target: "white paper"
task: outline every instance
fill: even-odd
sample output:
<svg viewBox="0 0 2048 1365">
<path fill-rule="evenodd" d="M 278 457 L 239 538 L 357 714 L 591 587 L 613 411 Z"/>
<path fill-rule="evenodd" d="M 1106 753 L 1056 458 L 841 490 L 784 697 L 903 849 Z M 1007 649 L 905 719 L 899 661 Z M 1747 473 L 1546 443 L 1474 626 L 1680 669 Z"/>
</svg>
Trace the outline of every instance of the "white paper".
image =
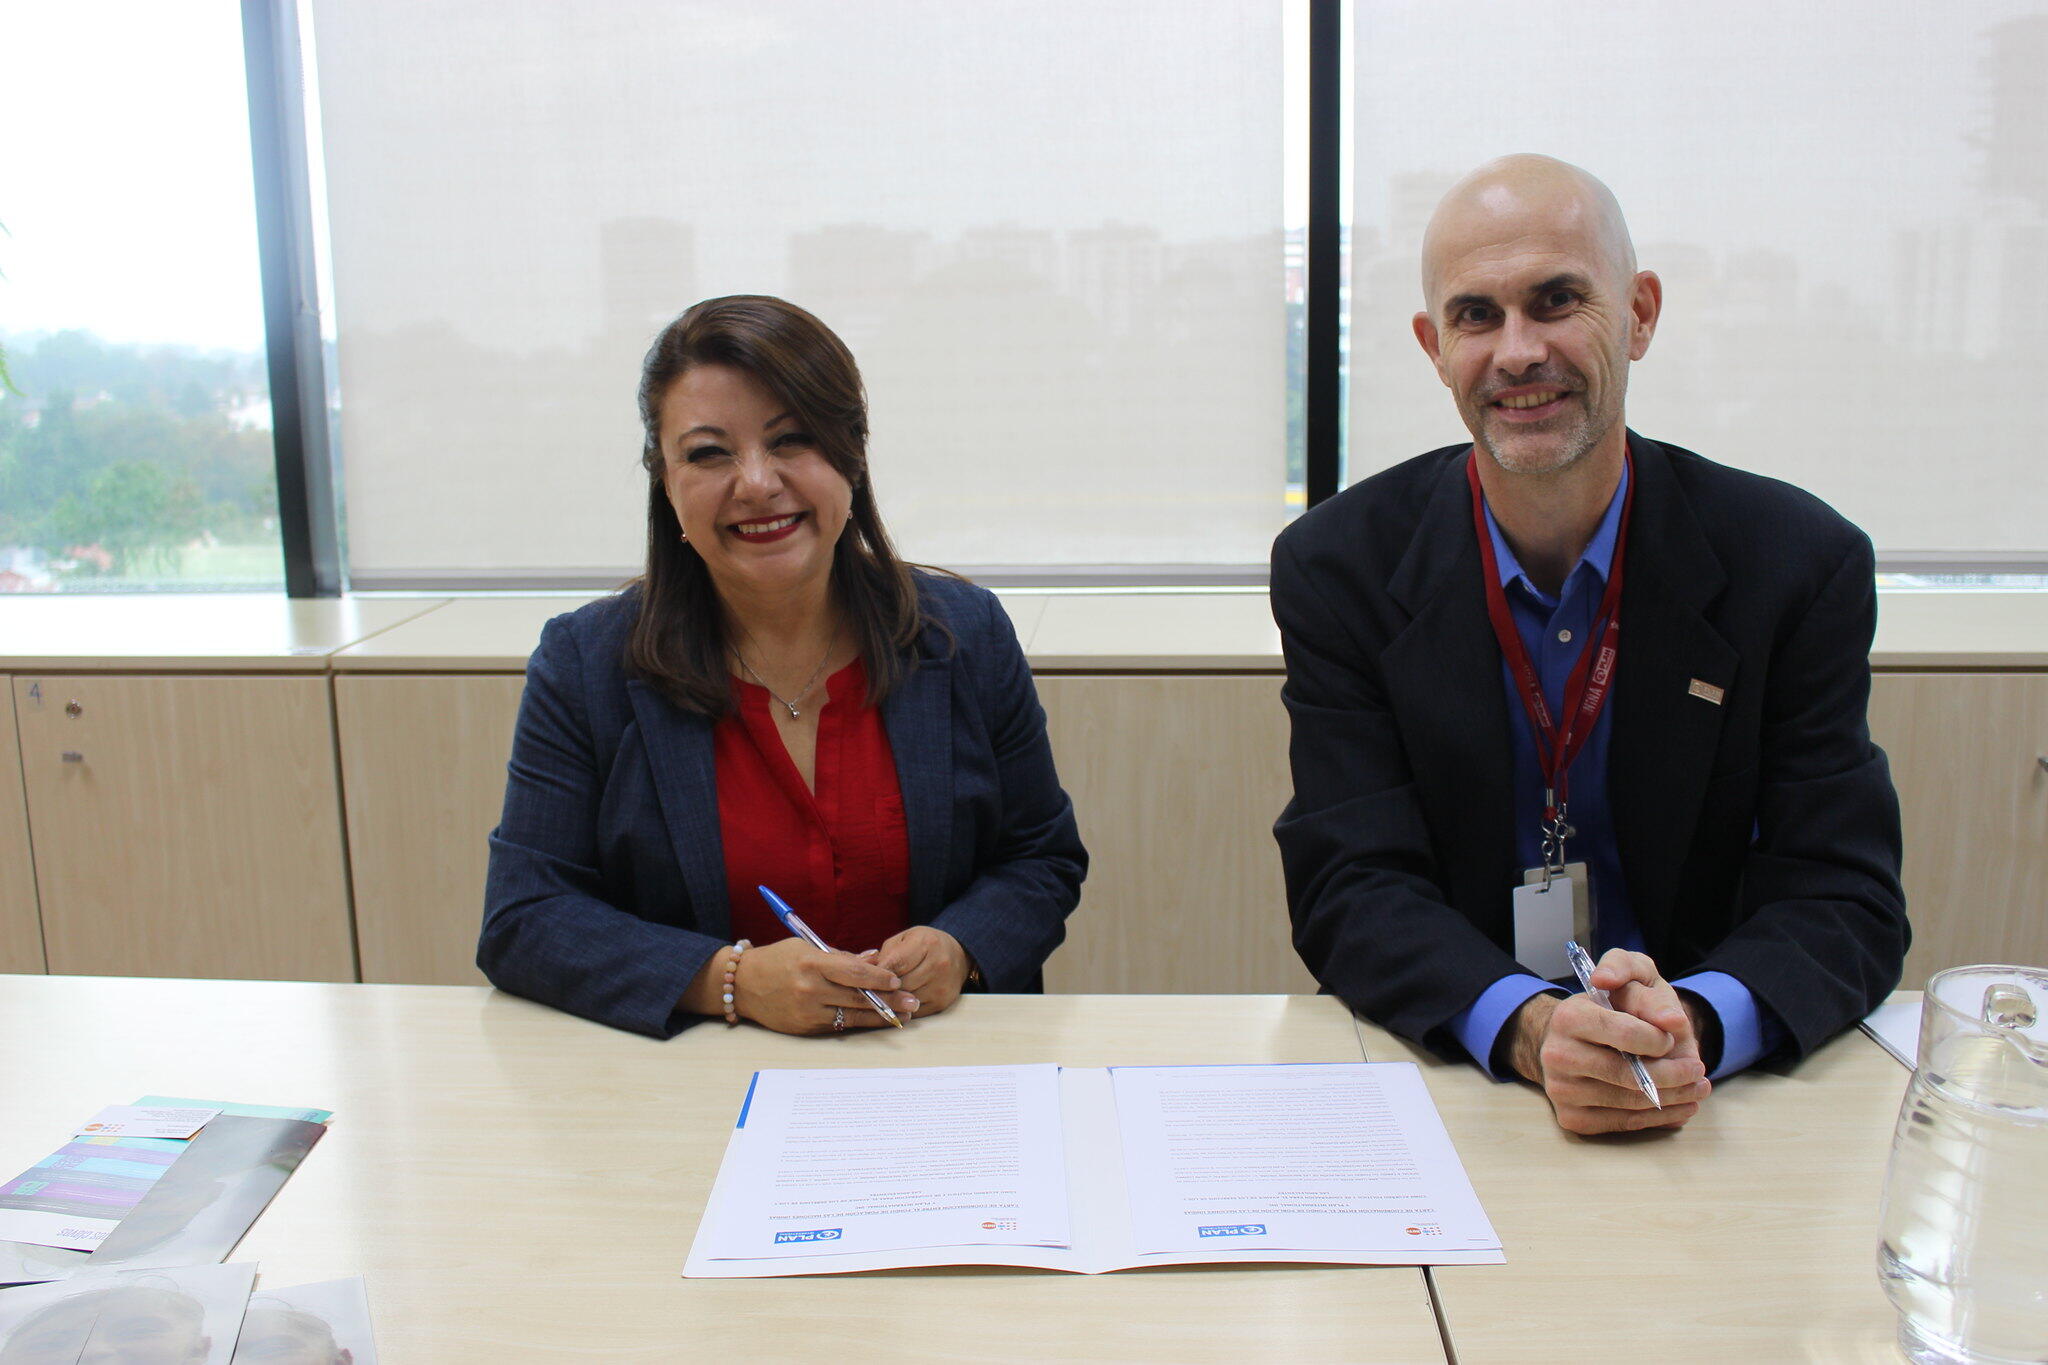
<svg viewBox="0 0 2048 1365">
<path fill-rule="evenodd" d="M 1514 887 L 1512 893 L 1516 961 L 1532 974 L 1548 981 L 1572 976 L 1572 970 L 1564 946 L 1574 933 L 1574 907 L 1573 882 L 1563 878 L 1554 878 L 1547 887 L 1539 883 Z"/>
<path fill-rule="evenodd" d="M 118 1224 L 117 1219 L 100 1219 L 32 1210 L 0 1209 L 0 1236 L 13 1243 L 34 1244 L 56 1249 L 89 1252 L 97 1248 Z"/>
<path fill-rule="evenodd" d="M 757 1179 L 742 1151 L 757 1133 L 751 1114 L 746 1129 L 735 1129 L 684 1271 L 692 1277 L 750 1277 L 847 1272 L 957 1264 L 1028 1267 L 1093 1274 L 1145 1266 L 1228 1263 L 1439 1264 L 1492 1264 L 1504 1260 L 1453 1152 L 1448 1159 L 1458 1193 L 1438 1194 L 1433 1206 L 1447 1210 L 1469 1206 L 1486 1239 L 1485 1244 L 1442 1245 L 1424 1228 L 1429 1219 L 1406 1222 L 1390 1244 L 1334 1250 L 1244 1245 L 1243 1239 L 1198 1238 L 1194 1251 L 1140 1253 L 1133 1240 L 1131 1202 L 1112 1070 L 1097 1068 L 1063 1068 L 1058 1075 L 1065 1200 L 1069 1218 L 1070 1246 L 958 1244 L 863 1252 L 810 1248 L 741 1260 L 711 1255 L 733 1218 L 729 1211 L 742 1179 Z M 1419 1106 L 1419 1114 L 1403 1121 L 1435 1135 L 1447 1154 L 1450 1146 L 1413 1064 L 1372 1064 L 1371 1074 L 1403 1070 L 1415 1083 L 1395 1082 L 1402 1105 Z M 1257 1073 L 1296 1069 L 1285 1067 L 1216 1068 Z"/>
<path fill-rule="evenodd" d="M 716 1220 L 708 1215 L 698 1241 L 708 1259 L 810 1258 L 938 1246 L 1065 1246 L 1069 1238 L 1057 1067 L 1040 1066 L 764 1071 L 757 1073 L 725 1161 Z"/>
<path fill-rule="evenodd" d="M 107 1361 L 174 1362 L 178 1365 L 229 1365 L 256 1270 L 255 1264 L 185 1266 L 147 1270 L 84 1271 L 60 1282 L 0 1290 L 0 1359 L 9 1362 Z"/>
<path fill-rule="evenodd" d="M 377 1357 L 364 1280 L 359 1276 L 285 1288 L 266 1287 L 251 1294 L 242 1322 L 233 1360 L 240 1365 L 281 1365 L 285 1362 L 317 1362 L 321 1365 L 344 1360 L 354 1365 L 376 1365 Z"/>
<path fill-rule="evenodd" d="M 1343 1251 L 1399 1248 L 1483 1250 L 1500 1247 L 1412 1062 L 1308 1065 L 1116 1068 L 1113 1077 L 1129 1190 L 1133 1241 L 1140 1254 L 1191 1252 L 1218 1246 Z"/>
<path fill-rule="evenodd" d="M 85 1251 L 12 1241 L 0 1241 L 0 1287 L 35 1282 L 51 1281 L 66 1278 L 82 1267 L 88 1255 Z"/>
<path fill-rule="evenodd" d="M 1922 1004 L 1916 1000 L 1883 1003 L 1862 1021 L 1863 1029 L 1898 1060 L 1910 1069 L 1916 1066 L 1918 1040 L 1921 1026 Z"/>
<path fill-rule="evenodd" d="M 104 1108 L 76 1130 L 79 1136 L 114 1136 L 174 1139 L 188 1139 L 222 1111 L 217 1108 L 162 1107 L 136 1105 L 111 1105 Z"/>
</svg>

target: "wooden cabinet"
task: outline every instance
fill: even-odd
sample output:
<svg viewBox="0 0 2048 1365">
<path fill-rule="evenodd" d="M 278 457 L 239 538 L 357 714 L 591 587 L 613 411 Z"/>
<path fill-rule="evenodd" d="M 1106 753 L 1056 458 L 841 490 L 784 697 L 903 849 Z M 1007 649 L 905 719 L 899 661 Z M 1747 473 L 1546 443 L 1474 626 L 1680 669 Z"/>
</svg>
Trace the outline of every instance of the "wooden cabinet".
<svg viewBox="0 0 2048 1365">
<path fill-rule="evenodd" d="M 1316 987 L 1292 948 L 1281 869 L 1270 828 L 1292 790 L 1287 763 L 1287 726 L 1277 673 L 1239 676 L 1044 676 L 1037 680 L 1061 779 L 1073 802 L 1092 866 L 1065 942 L 1047 965 L 1047 989 L 1060 992 L 1302 992 Z"/>
<path fill-rule="evenodd" d="M 474 964 L 487 860 L 487 836 L 498 820 L 504 796 L 506 760 L 523 684 L 521 676 L 342 676 L 334 680 L 362 980 L 372 982 L 475 985 L 485 980 Z"/>
<path fill-rule="evenodd" d="M 1902 986 L 1918 990 L 1934 970 L 1978 961 L 2048 965 L 2048 776 L 2040 757 L 2048 752 L 2048 673 L 1928 672 L 1876 675 L 1869 717 L 1873 736 L 1889 755 L 1901 802 L 1905 851 L 1903 874 L 1914 937 Z"/>
<path fill-rule="evenodd" d="M 1065 945 L 1048 966 L 1048 989 L 1067 991 L 1291 991 L 1315 988 L 1291 948 L 1279 862 L 1269 829 L 1291 791 L 1286 761 L 1287 727 L 1275 675 L 1189 676 L 1043 676 L 1039 680 L 1061 776 L 1074 801 L 1093 866 Z M 1902 984 L 1915 989 L 1943 966 L 1998 960 L 2048 966 L 2048 694 L 2048 673 L 1955 671 L 1877 674 L 1870 711 L 1873 734 L 1889 753 L 1902 807 L 1905 885 L 1916 937 Z"/>
<path fill-rule="evenodd" d="M 52 973 L 228 977 L 344 981 L 356 977 L 345 877 L 328 681 L 325 677 L 18 675 L 13 690 L 48 968 Z"/>
<path fill-rule="evenodd" d="M 1065 943 L 1047 966 L 1047 989 L 1063 992 L 1311 991 L 1315 986 L 1291 947 L 1282 879 L 1270 828 L 1290 792 L 1278 674 L 1048 674 L 1037 679 L 1062 780 L 1074 802 L 1092 867 Z M 462 985 L 480 980 L 473 961 L 487 855 L 485 840 L 502 806 L 504 765 L 523 681 L 511 674 L 342 675 L 334 680 L 362 979 L 372 981 Z M 2035 756 L 2048 748 L 2048 674 L 1929 673 L 1879 675 L 1873 694 L 1872 727 L 1891 755 L 1904 809 L 1907 887 L 1917 934 L 1905 981 L 1914 986 L 1940 965 L 1999 959 L 2048 963 L 2048 778 Z"/>
<path fill-rule="evenodd" d="M 0 973 L 40 973 L 46 970 L 14 712 L 11 679 L 0 674 Z"/>
<path fill-rule="evenodd" d="M 1065 944 L 1048 965 L 1048 989 L 1065 992 L 1271 992 L 1315 989 L 1292 949 L 1271 823 L 1287 797 L 1286 726 L 1276 674 L 1250 676 L 1064 676 L 1039 679 L 1061 777 L 1074 801 L 1093 865 Z M 524 680 L 506 675 L 342 675 L 334 684 L 363 980 L 458 985 L 480 980 L 473 962 L 487 856 L 485 839 L 501 811 L 505 760 Z"/>
<path fill-rule="evenodd" d="M 545 619 L 576 603 L 559 598 L 288 603 L 229 599 L 0 602 L 0 971 L 266 977 L 471 984 L 490 830 L 498 818 L 524 660 Z M 1093 865 L 1065 944 L 1047 966 L 1048 989 L 1065 992 L 1275 992 L 1314 988 L 1292 949 L 1272 824 L 1290 793 L 1276 641 L 1261 594 L 1016 596 L 1009 605 L 1035 665 L 1062 779 L 1072 797 Z M 2048 958 L 2048 677 L 2048 595 L 1893 594 L 1886 597 L 1871 710 L 1872 730 L 1891 755 L 1905 818 L 1905 880 L 1917 937 L 1905 983 L 1957 962 Z"/>
</svg>

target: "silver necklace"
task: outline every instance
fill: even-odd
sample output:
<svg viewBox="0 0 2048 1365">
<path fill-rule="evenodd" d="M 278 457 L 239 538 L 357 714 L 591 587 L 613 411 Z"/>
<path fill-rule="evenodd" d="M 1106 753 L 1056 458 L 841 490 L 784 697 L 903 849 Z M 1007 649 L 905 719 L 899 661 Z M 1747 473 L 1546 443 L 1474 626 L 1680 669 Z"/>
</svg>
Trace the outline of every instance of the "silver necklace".
<svg viewBox="0 0 2048 1365">
<path fill-rule="evenodd" d="M 733 649 L 734 657 L 751 680 L 768 692 L 771 697 L 785 708 L 792 719 L 800 718 L 799 704 L 807 697 L 817 682 L 832 654 L 832 647 L 828 645 L 828 649 L 801 688 L 790 698 L 786 698 L 775 692 L 747 661 L 735 645 Z"/>
</svg>

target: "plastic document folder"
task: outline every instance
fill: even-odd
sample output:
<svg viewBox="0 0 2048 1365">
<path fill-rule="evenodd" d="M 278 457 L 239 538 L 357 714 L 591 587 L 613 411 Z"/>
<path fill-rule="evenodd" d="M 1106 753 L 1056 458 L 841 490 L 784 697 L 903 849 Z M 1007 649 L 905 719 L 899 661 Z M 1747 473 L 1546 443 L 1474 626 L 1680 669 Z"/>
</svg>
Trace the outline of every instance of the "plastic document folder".
<svg viewBox="0 0 2048 1365">
<path fill-rule="evenodd" d="M 1499 1263 L 1502 1249 L 1412 1062 L 1249 1066 L 1066 1068 L 1050 1065 L 983 1067 L 761 1071 L 750 1085 L 687 1262 L 689 1277 L 750 1277 L 975 1264 L 1098 1273 L 1145 1266 L 1237 1262 L 1308 1262 L 1411 1265 Z"/>
</svg>

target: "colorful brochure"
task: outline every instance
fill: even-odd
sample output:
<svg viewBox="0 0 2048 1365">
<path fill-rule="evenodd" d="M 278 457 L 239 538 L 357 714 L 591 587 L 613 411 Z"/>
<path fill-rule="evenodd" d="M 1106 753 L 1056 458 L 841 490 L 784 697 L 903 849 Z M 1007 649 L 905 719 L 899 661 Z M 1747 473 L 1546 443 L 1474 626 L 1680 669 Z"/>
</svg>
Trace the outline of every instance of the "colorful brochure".
<svg viewBox="0 0 2048 1365">
<path fill-rule="evenodd" d="M 186 1148 L 186 1142 L 163 1139 L 92 1137 L 74 1140 L 43 1159 L 28 1171 L 0 1185 L 0 1239 L 88 1251 L 97 1248 Z"/>
<path fill-rule="evenodd" d="M 35 1259 L 11 1251 L 4 1244 L 16 1243 L 95 1252 L 196 1139 L 95 1135 L 76 1138 L 22 1174 L 0 1184 L 0 1283 L 25 1276 L 17 1263 Z M 331 1111 L 144 1096 L 129 1109 L 196 1110 L 218 1115 L 278 1122 L 323 1124 Z"/>
<path fill-rule="evenodd" d="M 93 1252 L 87 1267 L 166 1267 L 224 1260 L 306 1155 L 327 1131 L 323 1124 L 296 1120 L 223 1115 L 208 1124 Z"/>
</svg>

